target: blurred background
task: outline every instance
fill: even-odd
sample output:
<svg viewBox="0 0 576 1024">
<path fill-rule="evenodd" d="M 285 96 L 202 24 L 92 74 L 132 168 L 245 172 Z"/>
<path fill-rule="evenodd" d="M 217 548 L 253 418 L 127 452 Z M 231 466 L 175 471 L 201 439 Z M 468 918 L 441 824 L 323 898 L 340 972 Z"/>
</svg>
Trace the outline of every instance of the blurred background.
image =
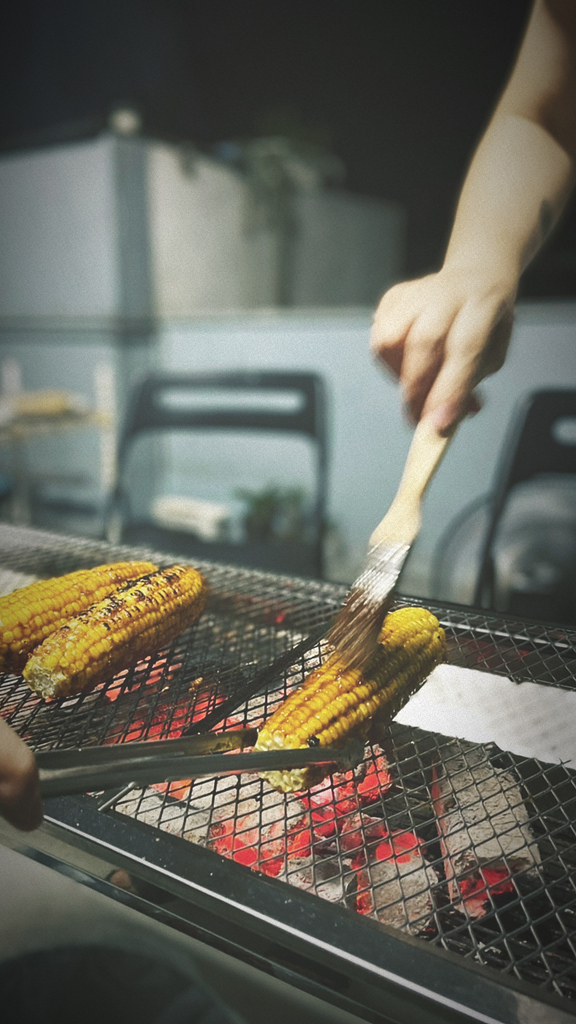
<svg viewBox="0 0 576 1024">
<path fill-rule="evenodd" d="M 387 286 L 439 267 L 466 166 L 509 70 L 531 5 L 525 1 L 407 0 L 295 0 L 287 5 L 255 0 L 74 0 L 25 2 L 13 9 L 3 37 L 0 70 L 4 99 L 0 113 L 0 364 L 1 514 L 6 519 L 76 534 L 124 536 L 119 488 L 132 487 L 132 509 L 165 530 L 170 551 L 185 533 L 207 544 L 224 540 L 248 552 L 247 539 L 280 545 L 307 538 L 319 460 L 308 451 L 311 435 L 267 439 L 231 428 L 145 444 L 119 472 L 118 444 L 136 387 L 150 373 L 299 371 L 320 382 L 325 470 L 321 569 L 310 563 L 307 574 L 350 582 L 362 564 L 368 537 L 394 496 L 410 440 L 397 389 L 370 357 L 368 339 L 373 309 Z M 576 211 L 574 204 L 523 280 L 510 356 L 505 368 L 485 385 L 485 411 L 464 424 L 428 496 L 424 528 L 402 576 L 404 593 L 471 601 L 495 475 L 518 404 L 535 389 L 565 389 L 576 381 Z M 254 377 L 249 401 L 265 402 Z M 215 385 L 202 402 L 222 400 Z M 458 544 L 446 553 L 457 528 Z"/>
</svg>

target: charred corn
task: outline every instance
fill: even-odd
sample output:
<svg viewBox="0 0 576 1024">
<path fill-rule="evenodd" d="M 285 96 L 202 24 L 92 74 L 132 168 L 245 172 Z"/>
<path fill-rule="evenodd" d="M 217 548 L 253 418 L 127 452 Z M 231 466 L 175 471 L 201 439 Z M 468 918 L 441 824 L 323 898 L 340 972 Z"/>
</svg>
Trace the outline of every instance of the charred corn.
<svg viewBox="0 0 576 1024">
<path fill-rule="evenodd" d="M 207 587 L 203 576 L 193 567 L 175 565 L 130 581 L 80 615 L 71 619 L 50 635 L 31 655 L 22 673 L 30 688 L 45 698 L 63 697 L 89 691 L 119 671 L 130 667 L 168 643 L 196 620 L 203 610 L 207 596 Z"/>
<path fill-rule="evenodd" d="M 422 608 L 406 607 L 389 613 L 384 620 L 376 650 L 363 670 L 345 668 L 336 652 L 332 653 L 323 665 L 314 670 L 301 686 L 291 694 L 260 729 L 256 749 L 262 750 L 305 747 L 309 745 L 340 745 L 354 735 L 365 739 L 374 719 L 392 719 L 422 684 L 436 665 L 445 658 L 445 634 L 434 615 Z M 309 788 L 325 776 L 325 768 L 314 767 L 263 773 L 263 777 L 275 788 L 285 793 Z"/>
<path fill-rule="evenodd" d="M 74 572 L 60 577 L 38 581 L 0 598 L 0 670 L 21 671 L 30 652 L 67 620 L 113 592 L 125 581 L 137 578 L 156 569 L 150 561 L 112 563 Z"/>
</svg>

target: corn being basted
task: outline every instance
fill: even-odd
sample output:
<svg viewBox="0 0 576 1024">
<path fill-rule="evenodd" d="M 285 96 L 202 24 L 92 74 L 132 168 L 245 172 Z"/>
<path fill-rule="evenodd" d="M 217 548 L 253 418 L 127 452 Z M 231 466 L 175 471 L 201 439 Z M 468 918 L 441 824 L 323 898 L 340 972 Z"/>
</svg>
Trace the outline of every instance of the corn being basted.
<svg viewBox="0 0 576 1024">
<path fill-rule="evenodd" d="M 299 688 L 294 691 L 261 727 L 256 745 L 259 750 L 305 747 L 309 745 L 341 745 L 354 735 L 364 740 L 374 719 L 392 719 L 445 656 L 446 644 L 444 631 L 435 616 L 424 608 L 406 607 L 389 613 L 384 620 L 377 647 L 364 669 L 345 669 L 336 653 L 331 654 L 323 665 L 315 669 Z M 320 782 L 326 773 L 325 768 L 313 766 L 300 769 L 262 773 L 264 778 L 275 788 L 284 792 L 299 791 Z"/>
<path fill-rule="evenodd" d="M 207 585 L 200 571 L 188 566 L 173 565 L 124 584 L 114 593 L 68 621 L 46 639 L 31 655 L 22 673 L 30 688 L 45 698 L 63 697 L 89 691 L 119 671 L 130 667 L 168 643 L 197 620 L 207 600 Z"/>
<path fill-rule="evenodd" d="M 31 651 L 66 621 L 112 593 L 124 582 L 154 571 L 157 567 L 153 563 L 145 561 L 126 561 L 96 566 L 91 569 L 83 569 L 55 578 L 40 580 L 0 598 L 0 671 L 21 671 Z"/>
</svg>

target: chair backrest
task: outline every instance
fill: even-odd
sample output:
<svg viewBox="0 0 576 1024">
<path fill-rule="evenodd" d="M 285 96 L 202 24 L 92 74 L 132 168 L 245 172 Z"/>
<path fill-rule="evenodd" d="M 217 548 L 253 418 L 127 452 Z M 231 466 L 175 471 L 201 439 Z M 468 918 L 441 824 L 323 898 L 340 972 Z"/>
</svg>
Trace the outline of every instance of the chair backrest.
<svg viewBox="0 0 576 1024">
<path fill-rule="evenodd" d="M 312 514 L 314 530 L 320 535 L 324 526 L 327 488 L 327 451 L 326 396 L 324 381 L 320 375 L 310 372 L 270 371 L 248 371 L 182 373 L 162 372 L 147 375 L 133 390 L 118 445 L 118 478 L 120 482 L 130 448 L 136 436 L 146 432 L 204 429 L 242 430 L 301 434 L 310 439 L 316 450 L 316 491 Z M 197 401 L 202 392 L 215 392 L 214 401 Z"/>
<path fill-rule="evenodd" d="M 317 374 L 274 371 L 236 371 L 230 372 L 182 373 L 158 373 L 147 375 L 133 391 L 119 445 L 119 460 L 123 459 L 126 448 L 135 434 L 151 430 L 173 430 L 195 428 L 215 428 L 297 432 L 309 435 L 324 448 L 326 441 L 324 388 L 322 378 Z M 298 404 L 290 407 L 280 404 L 276 410 L 255 401 L 252 407 L 243 403 L 236 406 L 217 402 L 213 406 L 178 403 L 168 401 L 170 394 L 205 391 L 209 390 L 228 392 L 232 395 L 249 392 L 291 392 L 299 398 Z"/>
<path fill-rule="evenodd" d="M 517 485 L 547 474 L 567 474 L 576 475 L 576 389 L 549 389 L 531 393 L 523 401 L 513 419 L 510 431 L 504 442 L 500 461 L 497 468 L 488 528 L 482 548 L 479 573 L 475 590 L 474 603 L 480 606 L 486 603 L 486 596 L 493 584 L 494 571 L 492 554 L 495 536 L 511 490 Z"/>
</svg>

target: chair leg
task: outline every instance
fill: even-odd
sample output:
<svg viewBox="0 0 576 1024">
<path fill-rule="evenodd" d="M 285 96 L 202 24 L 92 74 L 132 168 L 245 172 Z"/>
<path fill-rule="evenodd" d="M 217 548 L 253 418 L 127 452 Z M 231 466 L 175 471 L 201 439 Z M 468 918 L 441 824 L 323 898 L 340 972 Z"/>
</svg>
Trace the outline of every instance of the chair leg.
<svg viewBox="0 0 576 1024">
<path fill-rule="evenodd" d="M 484 557 L 482 564 L 480 568 L 473 600 L 474 605 L 479 608 L 489 609 L 493 607 L 494 599 L 495 571 L 494 560 L 491 553 L 487 552 Z"/>
</svg>

